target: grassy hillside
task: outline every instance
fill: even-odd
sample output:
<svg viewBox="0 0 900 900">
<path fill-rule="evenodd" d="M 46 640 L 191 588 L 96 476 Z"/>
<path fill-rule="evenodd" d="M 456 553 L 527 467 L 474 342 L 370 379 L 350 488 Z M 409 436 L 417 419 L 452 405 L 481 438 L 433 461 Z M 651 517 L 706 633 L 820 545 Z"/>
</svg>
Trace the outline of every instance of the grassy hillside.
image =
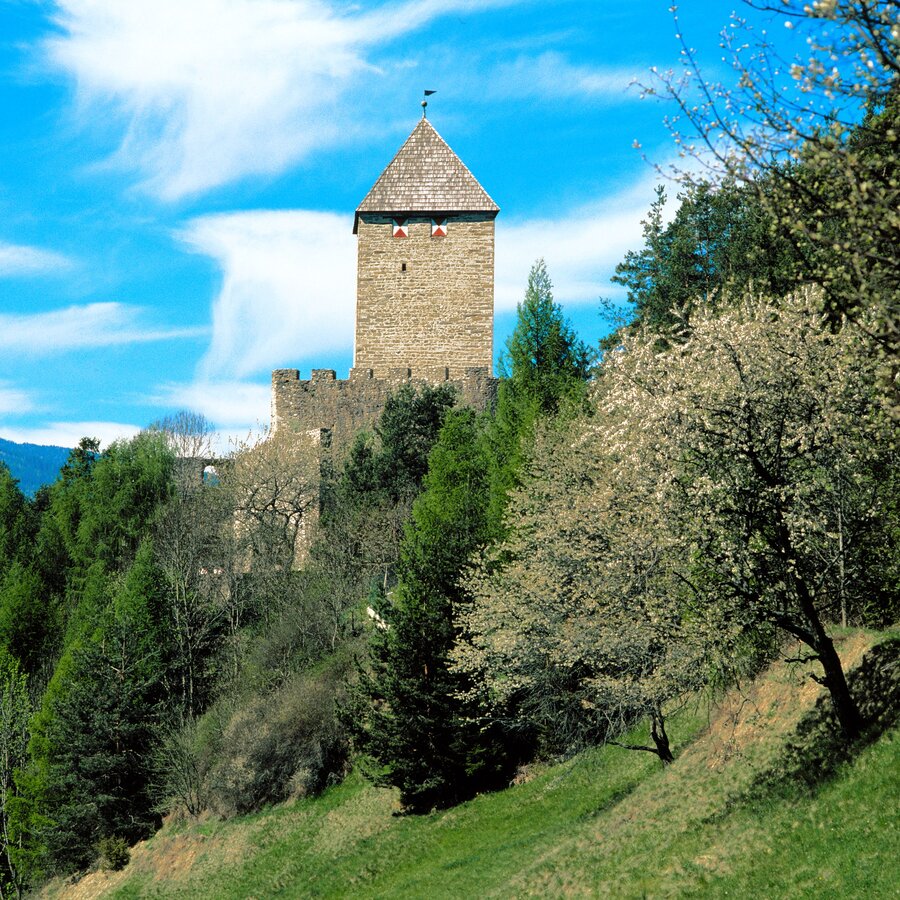
<svg viewBox="0 0 900 900">
<path fill-rule="evenodd" d="M 133 851 L 131 864 L 120 873 L 93 873 L 75 884 L 52 884 L 45 895 L 71 898 L 337 896 L 371 897 L 599 896 L 896 897 L 900 883 L 900 735 L 892 729 L 811 790 L 777 778 L 797 765 L 813 768 L 821 737 L 810 711 L 821 691 L 800 667 L 777 664 L 757 681 L 729 694 L 709 715 L 701 707 L 684 711 L 671 722 L 677 762 L 663 770 L 654 756 L 613 747 L 593 750 L 563 764 L 523 771 L 519 783 L 502 793 L 482 796 L 455 809 L 422 817 L 399 817 L 394 793 L 374 788 L 355 775 L 317 799 L 299 801 L 256 815 L 226 822 L 171 824 Z M 846 661 L 858 663 L 872 638 L 858 633 L 844 636 L 839 646 Z M 796 737 L 798 724 L 805 715 L 805 741 Z M 783 748 L 790 737 L 798 745 L 790 755 Z"/>
</svg>

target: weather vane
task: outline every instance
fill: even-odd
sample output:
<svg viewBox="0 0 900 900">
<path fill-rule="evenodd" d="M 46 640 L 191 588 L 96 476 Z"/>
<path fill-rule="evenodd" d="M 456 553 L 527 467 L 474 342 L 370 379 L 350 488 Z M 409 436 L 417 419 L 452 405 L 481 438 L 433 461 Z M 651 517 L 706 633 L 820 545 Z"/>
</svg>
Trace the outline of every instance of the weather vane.
<svg viewBox="0 0 900 900">
<path fill-rule="evenodd" d="M 427 107 L 428 103 L 427 99 L 424 99 L 421 103 L 423 110 L 423 118 L 427 118 Z M 427 89 L 423 91 L 426 98 L 436 93 L 436 90 L 427 90 Z"/>
</svg>

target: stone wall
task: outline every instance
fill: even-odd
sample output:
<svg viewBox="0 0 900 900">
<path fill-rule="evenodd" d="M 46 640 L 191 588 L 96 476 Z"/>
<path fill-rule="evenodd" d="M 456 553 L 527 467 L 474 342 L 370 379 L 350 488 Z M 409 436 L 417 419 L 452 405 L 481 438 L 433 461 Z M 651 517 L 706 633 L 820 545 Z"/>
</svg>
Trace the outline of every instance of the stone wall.
<svg viewBox="0 0 900 900">
<path fill-rule="evenodd" d="M 380 415 L 389 396 L 408 383 L 413 385 L 450 383 L 457 389 L 458 404 L 480 410 L 494 409 L 499 382 L 486 367 L 470 367 L 455 378 L 448 367 L 434 366 L 417 370 L 401 367 L 388 371 L 385 377 L 377 377 L 372 369 L 353 368 L 348 379 L 337 380 L 335 370 L 313 369 L 311 379 L 300 381 L 298 369 L 275 369 L 272 378 L 272 412 L 271 425 L 273 433 L 285 430 L 301 433 L 309 433 L 325 430 L 331 434 L 322 443 L 329 443 L 339 451 L 347 448 L 360 430 L 372 428 Z"/>
<path fill-rule="evenodd" d="M 358 274 L 356 319 L 355 368 L 373 371 L 376 378 L 391 380 L 390 371 L 404 366 L 419 372 L 428 367 L 449 366 L 449 379 L 466 379 L 468 370 L 479 367 L 491 375 L 493 352 L 494 215 L 490 213 L 458 214 L 448 218 L 446 237 L 432 237 L 431 218 L 411 216 L 408 221 L 408 238 L 393 238 L 392 219 L 384 215 L 360 213 L 358 227 Z M 368 395 L 364 392 L 359 395 L 364 402 Z"/>
</svg>

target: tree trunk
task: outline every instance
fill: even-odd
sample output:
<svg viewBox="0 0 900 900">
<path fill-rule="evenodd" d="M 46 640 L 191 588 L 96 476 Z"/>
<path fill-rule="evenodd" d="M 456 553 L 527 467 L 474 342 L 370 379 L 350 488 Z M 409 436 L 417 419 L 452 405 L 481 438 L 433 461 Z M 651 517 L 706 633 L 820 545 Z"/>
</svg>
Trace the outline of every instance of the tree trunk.
<svg viewBox="0 0 900 900">
<path fill-rule="evenodd" d="M 862 730 L 862 717 L 849 689 L 841 662 L 831 639 L 823 631 L 816 636 L 820 645 L 816 648 L 825 674 L 823 683 L 829 691 L 840 726 L 847 741 L 852 742 L 859 738 Z"/>
<path fill-rule="evenodd" d="M 840 726 L 847 741 L 852 743 L 860 736 L 862 729 L 862 717 L 848 687 L 842 664 L 831 639 L 826 632 L 815 605 L 812 593 L 803 579 L 796 574 L 795 556 L 789 531 L 782 515 L 779 511 L 778 533 L 779 551 L 789 570 L 795 573 L 790 576 L 802 615 L 809 627 L 808 633 L 795 632 L 800 639 L 809 644 L 817 653 L 824 670 L 823 684 L 829 691 Z"/>
<path fill-rule="evenodd" d="M 671 751 L 668 736 L 665 729 L 663 715 L 660 713 L 654 713 L 651 717 L 651 736 L 656 747 L 657 754 L 664 765 L 667 765 L 674 761 L 674 757 Z"/>
</svg>

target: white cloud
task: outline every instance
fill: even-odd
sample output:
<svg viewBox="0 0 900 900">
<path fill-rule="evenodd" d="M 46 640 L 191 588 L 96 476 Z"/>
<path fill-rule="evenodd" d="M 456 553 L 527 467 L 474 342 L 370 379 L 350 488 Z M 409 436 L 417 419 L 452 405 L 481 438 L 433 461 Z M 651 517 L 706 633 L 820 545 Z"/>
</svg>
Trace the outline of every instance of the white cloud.
<svg viewBox="0 0 900 900">
<path fill-rule="evenodd" d="M 101 447 L 106 447 L 115 440 L 131 438 L 141 430 L 136 426 L 122 423 L 95 421 L 83 422 L 51 422 L 43 425 L 30 427 L 0 427 L 0 436 L 15 442 L 57 446 L 69 448 L 77 446 L 82 437 L 98 438 L 101 442 Z"/>
<path fill-rule="evenodd" d="M 21 414 L 31 411 L 35 406 L 31 392 L 13 386 L 10 382 L 0 381 L 0 415 Z"/>
<path fill-rule="evenodd" d="M 638 99 L 638 92 L 630 87 L 639 73 L 635 70 L 575 65 L 569 62 L 563 54 L 555 51 L 548 51 L 536 56 L 521 56 L 514 61 L 498 66 L 489 80 L 491 96 L 500 97 L 517 97 L 524 98 L 539 97 L 555 99 L 581 97 L 587 100 L 603 100 L 611 102 L 621 102 Z"/>
<path fill-rule="evenodd" d="M 206 329 L 189 328 L 183 329 L 164 329 L 148 327 L 142 323 L 144 312 L 142 308 L 119 303 L 91 303 L 37 314 L 0 314 L 0 351 L 32 355 L 82 348 L 101 347 L 140 342 L 146 342 L 198 336 L 206 333 Z"/>
<path fill-rule="evenodd" d="M 197 381 L 190 384 L 168 384 L 161 387 L 156 395 L 150 398 L 150 402 L 170 410 L 185 409 L 202 414 L 219 429 L 230 431 L 237 429 L 256 429 L 269 420 L 271 391 L 270 386 L 238 381 Z"/>
<path fill-rule="evenodd" d="M 289 365 L 332 350 L 346 348 L 352 342 L 356 283 L 355 246 L 350 217 L 321 212 L 295 211 L 254 211 L 202 217 L 193 221 L 181 236 L 195 249 L 216 258 L 225 274 L 221 291 L 213 302 L 213 334 L 211 344 L 198 369 L 201 382 L 235 379 Z"/>
<path fill-rule="evenodd" d="M 314 365 L 323 355 L 349 350 L 353 340 L 356 287 L 355 243 L 348 216 L 310 211 L 253 211 L 207 216 L 193 220 L 180 235 L 193 249 L 215 258 L 223 271 L 223 285 L 213 303 L 211 344 L 198 367 L 197 383 L 189 389 L 196 392 L 163 404 L 196 408 L 218 423 L 254 423 L 263 407 L 255 388 L 235 388 L 231 383 L 307 361 Z M 513 310 L 522 298 L 530 267 L 537 258 L 544 257 L 554 282 L 556 299 L 564 304 L 596 303 L 599 297 L 620 293 L 608 283 L 615 267 L 628 250 L 642 246 L 642 227 L 659 175 L 649 175 L 612 198 L 597 200 L 576 209 L 564 210 L 554 219 L 497 222 L 495 299 L 497 312 Z M 233 415 L 217 407 L 219 402 L 235 407 Z"/>
<path fill-rule="evenodd" d="M 638 249 L 643 242 L 641 222 L 654 198 L 653 188 L 661 179 L 655 173 L 613 197 L 596 200 L 579 208 L 562 211 L 556 218 L 507 222 L 498 217 L 496 229 L 495 309 L 499 312 L 514 309 L 523 297 L 529 271 L 536 258 L 544 258 L 554 285 L 554 299 L 565 304 L 594 303 L 602 296 L 612 296 L 619 292 L 608 280 L 628 250 Z"/>
<path fill-rule="evenodd" d="M 30 246 L 13 244 L 0 241 L 0 277 L 28 276 L 38 274 L 52 274 L 71 268 L 71 262 L 68 258 L 61 254 L 44 249 Z"/>
<path fill-rule="evenodd" d="M 380 6 L 366 13 L 326 0 L 80 0 L 57 0 L 54 21 L 60 32 L 43 44 L 48 65 L 74 78 L 82 113 L 99 110 L 125 126 L 116 161 L 143 174 L 145 189 L 169 201 L 201 192 L 249 174 L 280 172 L 315 149 L 335 143 L 353 131 L 353 103 L 370 99 L 372 79 L 378 75 L 364 56 L 369 49 L 411 31 L 448 12 L 475 12 L 515 0 L 416 0 Z"/>
</svg>

